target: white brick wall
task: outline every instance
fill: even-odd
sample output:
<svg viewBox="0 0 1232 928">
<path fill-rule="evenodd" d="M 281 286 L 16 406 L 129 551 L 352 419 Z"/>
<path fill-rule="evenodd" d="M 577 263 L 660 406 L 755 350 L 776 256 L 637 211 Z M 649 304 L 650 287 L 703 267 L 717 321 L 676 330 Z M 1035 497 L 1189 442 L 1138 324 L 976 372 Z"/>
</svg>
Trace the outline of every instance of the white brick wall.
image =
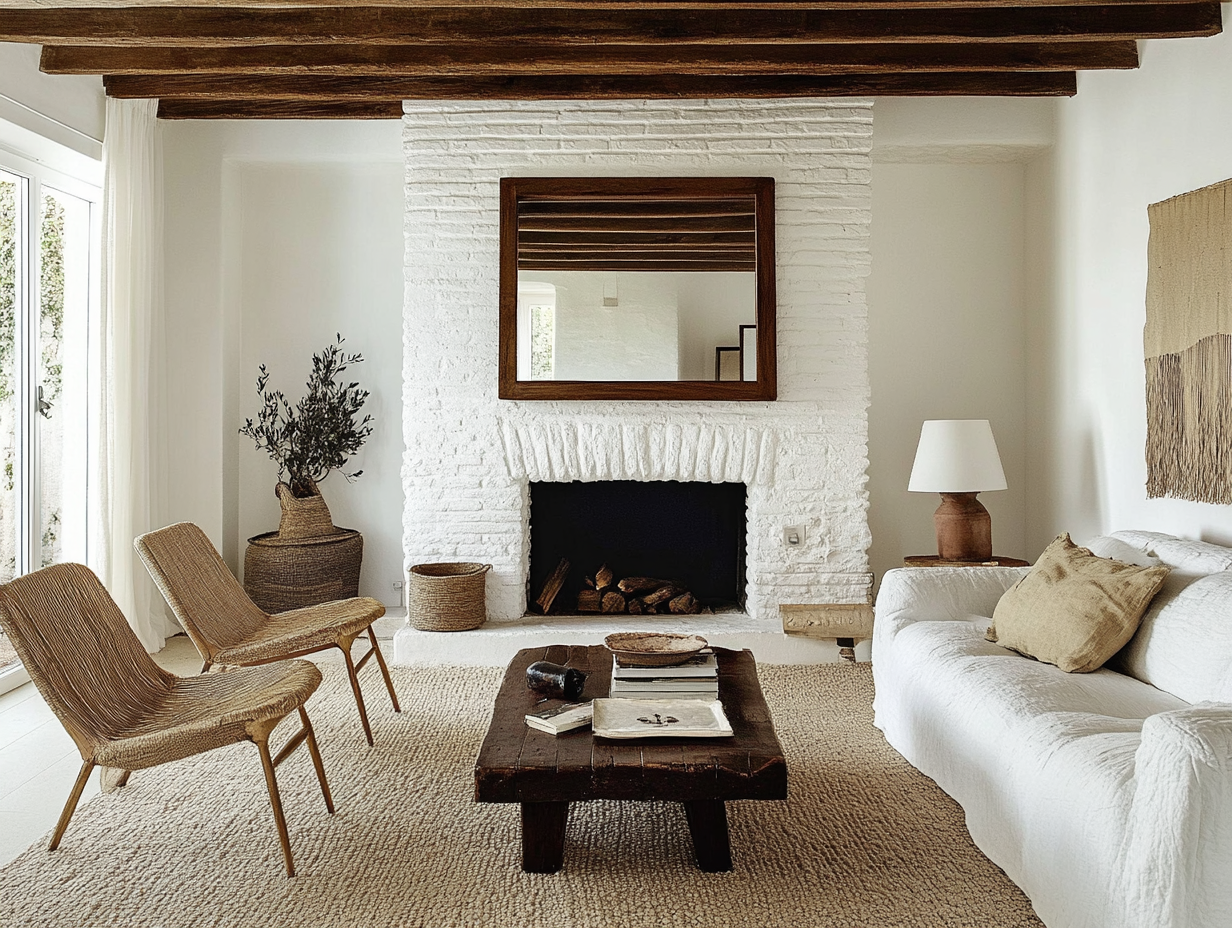
<svg viewBox="0 0 1232 928">
<path fill-rule="evenodd" d="M 868 382 L 865 281 L 869 268 L 872 102 L 867 100 L 837 100 L 406 103 L 404 121 L 406 181 L 406 295 L 404 331 L 404 549 L 407 565 L 436 560 L 474 560 L 495 565 L 488 582 L 488 610 L 492 618 L 515 618 L 525 611 L 528 562 L 528 483 L 533 480 L 666 479 L 746 482 L 748 486 L 747 576 L 749 613 L 777 624 L 779 603 L 862 601 L 869 581 L 866 477 Z M 517 402 L 497 399 L 499 177 L 539 175 L 642 176 L 744 175 L 776 177 L 779 400 L 773 403 Z M 805 525 L 805 545 L 790 550 L 781 541 L 784 525 Z"/>
</svg>

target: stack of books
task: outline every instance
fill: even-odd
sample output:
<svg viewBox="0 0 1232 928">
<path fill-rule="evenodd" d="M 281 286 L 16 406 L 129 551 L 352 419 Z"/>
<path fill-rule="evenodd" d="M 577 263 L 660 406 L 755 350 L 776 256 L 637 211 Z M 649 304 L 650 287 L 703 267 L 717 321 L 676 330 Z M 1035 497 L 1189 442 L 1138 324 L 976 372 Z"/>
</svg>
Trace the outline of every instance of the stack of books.
<svg viewBox="0 0 1232 928">
<path fill-rule="evenodd" d="M 568 703 L 524 716 L 529 727 L 554 735 L 558 735 L 591 724 L 593 716 L 593 705 L 589 702 L 584 703 Z"/>
<path fill-rule="evenodd" d="M 624 666 L 614 656 L 610 693 L 612 698 L 645 699 L 696 699 L 710 701 L 718 699 L 718 668 L 716 658 L 712 651 L 705 650 L 681 664 L 662 667 Z"/>
</svg>

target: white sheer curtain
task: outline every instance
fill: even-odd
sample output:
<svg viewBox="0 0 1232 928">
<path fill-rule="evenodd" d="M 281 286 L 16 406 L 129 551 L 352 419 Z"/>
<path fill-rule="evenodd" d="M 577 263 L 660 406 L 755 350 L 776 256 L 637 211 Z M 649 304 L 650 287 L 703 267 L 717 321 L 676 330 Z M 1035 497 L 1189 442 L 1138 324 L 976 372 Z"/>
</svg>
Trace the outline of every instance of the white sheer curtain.
<svg viewBox="0 0 1232 928">
<path fill-rule="evenodd" d="M 97 347 L 99 448 L 93 482 L 96 511 L 91 548 L 92 565 L 149 652 L 158 651 L 178 627 L 168 616 L 162 599 L 133 550 L 134 537 L 161 525 L 166 513 L 165 389 L 162 267 L 163 204 L 160 130 L 156 119 L 158 100 L 123 100 L 107 97 L 104 148 L 103 238 L 100 336 Z"/>
</svg>

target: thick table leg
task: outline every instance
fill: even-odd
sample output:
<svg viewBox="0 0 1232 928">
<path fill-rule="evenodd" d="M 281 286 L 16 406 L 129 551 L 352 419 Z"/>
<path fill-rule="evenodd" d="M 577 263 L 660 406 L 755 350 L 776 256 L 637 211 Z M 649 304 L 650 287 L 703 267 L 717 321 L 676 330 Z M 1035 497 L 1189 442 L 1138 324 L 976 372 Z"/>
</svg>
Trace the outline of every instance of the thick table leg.
<svg viewBox="0 0 1232 928">
<path fill-rule="evenodd" d="M 521 806 L 522 826 L 522 868 L 525 872 L 540 873 L 554 873 L 562 869 L 565 833 L 569 806 L 569 802 L 522 802 Z"/>
<path fill-rule="evenodd" d="M 722 800 L 696 800 L 683 802 L 699 868 L 705 872 L 724 872 L 733 870 L 725 806 Z"/>
</svg>

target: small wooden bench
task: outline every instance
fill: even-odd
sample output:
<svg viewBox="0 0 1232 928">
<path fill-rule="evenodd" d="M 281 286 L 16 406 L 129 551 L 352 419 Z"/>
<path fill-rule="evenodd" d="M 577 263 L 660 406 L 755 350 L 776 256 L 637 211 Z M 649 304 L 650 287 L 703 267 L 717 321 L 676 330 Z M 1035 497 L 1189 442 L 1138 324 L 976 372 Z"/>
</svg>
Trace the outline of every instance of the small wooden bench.
<svg viewBox="0 0 1232 928">
<path fill-rule="evenodd" d="M 781 800 L 787 797 L 787 766 L 759 684 L 752 652 L 715 648 L 719 665 L 719 698 L 735 732 L 731 738 L 661 738 L 626 741 L 595 738 L 588 727 L 556 736 L 527 727 L 523 716 L 559 703 L 537 701 L 540 696 L 526 687 L 526 668 L 536 660 L 549 660 L 589 672 L 584 699 L 608 695 L 612 656 L 603 646 L 556 646 L 519 651 L 509 666 L 496 700 L 493 717 L 475 766 L 476 802 L 521 802 L 522 820 L 522 868 L 527 872 L 552 873 L 561 869 L 569 802 L 600 800 L 678 801 L 684 805 L 699 868 L 708 872 L 732 870 L 725 802 L 731 800 Z"/>
</svg>

